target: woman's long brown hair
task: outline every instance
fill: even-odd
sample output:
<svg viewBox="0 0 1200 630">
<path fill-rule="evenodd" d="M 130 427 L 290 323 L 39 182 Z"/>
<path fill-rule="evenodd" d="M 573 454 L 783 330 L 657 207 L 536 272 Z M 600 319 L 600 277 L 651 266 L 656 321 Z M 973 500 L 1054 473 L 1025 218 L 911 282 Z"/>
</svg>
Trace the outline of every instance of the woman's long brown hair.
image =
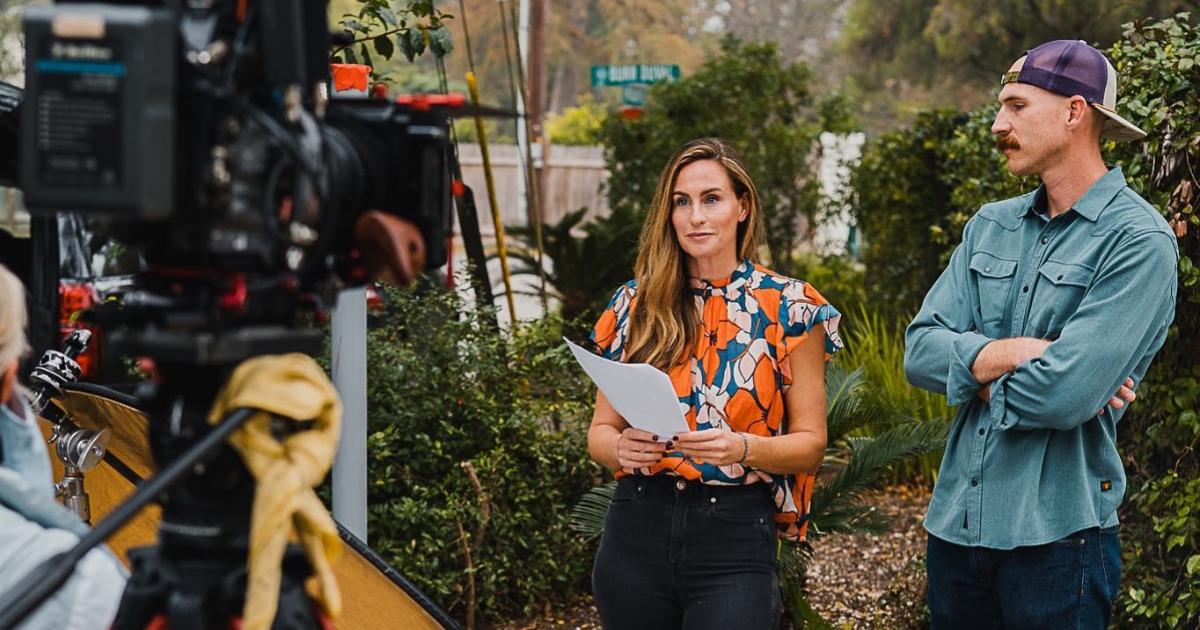
<svg viewBox="0 0 1200 630">
<path fill-rule="evenodd" d="M 739 259 L 755 258 L 762 231 L 757 191 L 740 156 L 727 142 L 719 138 L 702 138 L 688 142 L 675 153 L 661 172 L 650 211 L 641 230 L 635 273 L 637 284 L 637 302 L 631 315 L 626 361 L 648 363 L 664 371 L 682 362 L 697 343 L 702 318 L 691 293 L 685 258 L 672 222 L 672 197 L 678 174 L 686 165 L 703 160 L 713 160 L 724 168 L 737 199 L 746 205 L 749 214 L 737 227 L 737 255 Z"/>
</svg>

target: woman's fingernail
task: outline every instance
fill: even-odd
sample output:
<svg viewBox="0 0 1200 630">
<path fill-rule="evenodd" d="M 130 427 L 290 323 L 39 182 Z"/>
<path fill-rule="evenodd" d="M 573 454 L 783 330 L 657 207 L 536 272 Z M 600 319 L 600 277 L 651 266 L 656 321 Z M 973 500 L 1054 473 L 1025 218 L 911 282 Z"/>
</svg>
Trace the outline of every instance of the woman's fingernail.
<svg viewBox="0 0 1200 630">
<path fill-rule="evenodd" d="M 651 438 L 655 441 L 657 441 L 659 440 L 659 436 L 658 435 L 655 435 Z"/>
<path fill-rule="evenodd" d="M 670 441 L 666 443 L 666 448 L 668 451 L 673 449 L 673 442 L 670 442 Z"/>
<path fill-rule="evenodd" d="M 677 436 L 672 436 L 671 441 L 673 442 L 678 440 L 678 436 L 676 435 Z"/>
</svg>

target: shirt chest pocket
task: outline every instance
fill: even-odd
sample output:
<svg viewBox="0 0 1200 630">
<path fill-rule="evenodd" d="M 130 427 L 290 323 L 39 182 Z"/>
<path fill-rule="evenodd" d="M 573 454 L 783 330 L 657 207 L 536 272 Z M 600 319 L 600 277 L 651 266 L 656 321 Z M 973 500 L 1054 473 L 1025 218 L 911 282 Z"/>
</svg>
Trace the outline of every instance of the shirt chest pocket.
<svg viewBox="0 0 1200 630">
<path fill-rule="evenodd" d="M 1006 311 L 1008 299 L 1017 268 L 1017 261 L 1002 258 L 987 252 L 977 252 L 971 258 L 969 267 L 978 291 L 981 320 L 986 325 L 993 325 L 1001 321 Z"/>
<path fill-rule="evenodd" d="M 1039 280 L 1031 315 L 1031 322 L 1048 333 L 1055 333 L 1060 331 L 1065 322 L 1076 310 L 1083 296 L 1090 285 L 1095 273 L 1093 269 L 1084 265 L 1048 260 L 1039 269 Z"/>
</svg>

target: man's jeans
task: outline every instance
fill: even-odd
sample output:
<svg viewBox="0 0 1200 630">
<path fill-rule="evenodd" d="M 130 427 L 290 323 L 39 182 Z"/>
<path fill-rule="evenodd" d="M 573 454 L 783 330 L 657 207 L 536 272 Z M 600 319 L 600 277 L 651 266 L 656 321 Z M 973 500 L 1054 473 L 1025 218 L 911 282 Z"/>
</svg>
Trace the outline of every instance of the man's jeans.
<svg viewBox="0 0 1200 630">
<path fill-rule="evenodd" d="M 1081 531 L 1049 544 L 1005 550 L 959 546 L 929 535 L 927 549 L 928 600 L 933 630 L 1010 628 L 1015 629 L 1102 629 L 1107 626 L 1119 588 L 1121 565 L 1119 540 L 1116 527 L 1105 529 L 1093 528 Z"/>
</svg>

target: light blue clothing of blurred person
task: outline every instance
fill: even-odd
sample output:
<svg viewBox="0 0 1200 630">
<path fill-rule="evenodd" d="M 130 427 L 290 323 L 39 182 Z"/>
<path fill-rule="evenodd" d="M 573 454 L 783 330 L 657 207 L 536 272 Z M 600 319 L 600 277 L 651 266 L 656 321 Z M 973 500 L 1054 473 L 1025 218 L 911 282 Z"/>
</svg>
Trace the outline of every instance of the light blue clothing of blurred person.
<svg viewBox="0 0 1200 630">
<path fill-rule="evenodd" d="M 0 598 L 4 598 L 31 571 L 48 558 L 73 547 L 89 529 L 80 519 L 55 501 L 49 456 L 45 442 L 16 379 L 19 359 L 26 352 L 24 290 L 18 279 L 0 265 L 0 443 Z M 87 630 L 108 628 L 115 616 L 128 574 L 116 557 L 105 548 L 97 548 L 88 553 L 62 588 L 26 618 L 18 628 L 22 630 Z"/>
<path fill-rule="evenodd" d="M 993 132 L 1013 174 L 1040 177 L 1043 185 L 1026 195 L 984 205 L 965 227 L 963 239 L 906 333 L 905 372 L 913 385 L 943 394 L 958 409 L 926 518 L 928 593 L 933 628 L 1100 628 L 1106 626 L 1121 579 L 1117 511 L 1125 492 L 1126 478 L 1116 445 L 1118 423 L 1166 335 L 1175 311 L 1178 249 L 1174 233 L 1159 213 L 1127 185 L 1121 169 L 1106 166 L 1100 152 L 1100 139 L 1135 140 L 1146 135 L 1116 113 L 1116 71 L 1100 51 L 1076 40 L 1058 40 L 1033 48 L 1004 74 Z"/>
</svg>

